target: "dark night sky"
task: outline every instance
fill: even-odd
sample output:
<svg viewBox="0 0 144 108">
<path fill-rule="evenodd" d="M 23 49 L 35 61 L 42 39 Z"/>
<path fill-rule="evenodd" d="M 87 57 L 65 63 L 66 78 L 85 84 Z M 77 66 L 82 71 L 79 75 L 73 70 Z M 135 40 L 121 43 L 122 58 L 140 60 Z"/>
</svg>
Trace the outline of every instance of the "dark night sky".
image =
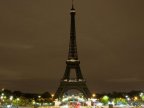
<svg viewBox="0 0 144 108">
<path fill-rule="evenodd" d="M 59 81 L 63 76 L 66 64 L 65 61 L 67 58 L 69 38 L 69 33 L 70 17 L 69 13 L 71 6 L 71 0 L 0 0 L 0 88 L 5 88 L 13 90 L 20 90 L 26 92 L 42 92 L 47 91 L 54 92 L 59 85 Z M 91 92 L 116 91 L 126 91 L 144 89 L 144 18 L 144 0 L 75 0 L 75 6 L 77 13 L 76 19 L 78 51 L 81 64 L 81 68 L 84 78 L 86 78 L 88 86 Z"/>
</svg>

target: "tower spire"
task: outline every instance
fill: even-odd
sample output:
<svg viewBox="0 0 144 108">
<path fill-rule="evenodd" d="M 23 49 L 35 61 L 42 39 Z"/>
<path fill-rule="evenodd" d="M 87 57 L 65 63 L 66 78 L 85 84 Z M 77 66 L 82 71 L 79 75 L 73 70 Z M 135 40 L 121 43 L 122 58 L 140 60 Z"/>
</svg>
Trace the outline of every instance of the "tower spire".
<svg viewBox="0 0 144 108">
<path fill-rule="evenodd" d="M 73 0 L 72 1 L 72 8 L 70 12 L 71 17 L 71 21 L 70 32 L 70 38 L 69 47 L 68 60 L 72 60 L 70 59 L 77 60 L 78 58 L 77 49 L 76 40 L 76 36 L 75 23 L 75 12 L 76 14 L 74 7 Z"/>
<path fill-rule="evenodd" d="M 74 0 L 72 0 L 72 9 L 74 9 Z"/>
</svg>

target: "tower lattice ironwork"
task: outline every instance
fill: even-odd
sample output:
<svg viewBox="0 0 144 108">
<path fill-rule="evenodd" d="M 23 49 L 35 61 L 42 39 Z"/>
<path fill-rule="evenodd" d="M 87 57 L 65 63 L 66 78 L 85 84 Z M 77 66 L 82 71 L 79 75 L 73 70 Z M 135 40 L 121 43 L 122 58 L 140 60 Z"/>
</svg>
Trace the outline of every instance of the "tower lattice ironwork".
<svg viewBox="0 0 144 108">
<path fill-rule="evenodd" d="M 61 80 L 60 85 L 57 90 L 54 97 L 55 99 L 58 98 L 62 98 L 63 94 L 69 90 L 74 89 L 75 89 L 83 93 L 83 95 L 87 98 L 91 97 L 91 94 L 86 84 L 86 80 L 83 78 L 80 67 L 80 62 L 78 58 L 77 47 L 76 41 L 76 37 L 75 20 L 75 14 L 76 12 L 74 8 L 73 3 L 72 4 L 72 8 L 70 12 L 71 20 L 70 35 L 69 50 L 68 55 L 68 59 L 66 61 L 66 67 L 64 75 L 62 79 Z M 70 76 L 71 70 L 74 70 L 76 73 L 76 78 L 72 79 Z"/>
</svg>

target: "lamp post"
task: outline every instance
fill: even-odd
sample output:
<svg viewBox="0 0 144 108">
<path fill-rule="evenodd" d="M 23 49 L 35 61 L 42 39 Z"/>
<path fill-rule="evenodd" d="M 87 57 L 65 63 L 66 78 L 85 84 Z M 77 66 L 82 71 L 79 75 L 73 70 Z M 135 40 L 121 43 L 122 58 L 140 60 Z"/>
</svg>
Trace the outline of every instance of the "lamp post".
<svg viewBox="0 0 144 108">
<path fill-rule="evenodd" d="M 10 98 L 10 103 L 12 106 L 13 102 L 13 96 L 10 96 L 9 100 Z"/>
<path fill-rule="evenodd" d="M 95 107 L 96 97 L 95 99 L 96 95 L 94 92 L 92 95 L 91 102 L 93 103 L 91 105 L 95 108 Z"/>
<path fill-rule="evenodd" d="M 52 98 L 53 101 L 54 94 L 51 94 Z"/>
<path fill-rule="evenodd" d="M 55 104 L 54 99 L 54 94 L 51 94 L 53 105 Z"/>
<path fill-rule="evenodd" d="M 96 94 L 94 92 L 92 95 L 92 98 L 95 98 L 96 96 Z"/>
</svg>

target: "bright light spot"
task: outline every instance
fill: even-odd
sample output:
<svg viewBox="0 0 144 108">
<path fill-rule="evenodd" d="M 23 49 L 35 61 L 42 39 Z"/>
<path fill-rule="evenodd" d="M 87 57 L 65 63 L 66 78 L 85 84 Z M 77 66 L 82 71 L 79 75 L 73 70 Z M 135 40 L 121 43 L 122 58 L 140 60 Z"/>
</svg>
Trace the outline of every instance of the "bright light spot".
<svg viewBox="0 0 144 108">
<path fill-rule="evenodd" d="M 126 99 L 129 101 L 132 99 L 128 98 Z"/>
<path fill-rule="evenodd" d="M 3 96 L 0 97 L 2 100 L 3 98 Z"/>
<path fill-rule="evenodd" d="M 34 101 L 32 102 L 33 106 L 36 102 Z"/>
<path fill-rule="evenodd" d="M 10 100 L 13 100 L 13 96 L 10 96 Z"/>
<path fill-rule="evenodd" d="M 2 96 L 4 96 L 4 93 L 2 93 Z"/>
<path fill-rule="evenodd" d="M 142 97 L 144 94 L 144 93 L 140 93 L 140 97 Z"/>
<path fill-rule="evenodd" d="M 112 102 L 108 102 L 109 105 L 114 105 L 114 104 L 113 100 Z"/>
<path fill-rule="evenodd" d="M 128 95 L 124 96 L 127 98 L 128 98 Z"/>
<path fill-rule="evenodd" d="M 7 108 L 12 108 L 12 106 L 11 105 L 7 105 Z"/>
<path fill-rule="evenodd" d="M 136 95 L 134 98 L 134 101 L 138 100 L 138 97 Z"/>
<path fill-rule="evenodd" d="M 2 92 L 3 91 L 6 89 L 2 88 Z"/>
<path fill-rule="evenodd" d="M 98 102 L 100 103 L 96 103 L 96 106 L 102 106 L 104 104 L 102 103 Z"/>
<path fill-rule="evenodd" d="M 96 95 L 94 92 L 92 95 L 93 99 Z"/>
<path fill-rule="evenodd" d="M 53 99 L 54 95 L 54 94 L 51 95 Z"/>
<path fill-rule="evenodd" d="M 18 101 L 21 99 L 19 98 L 15 99 Z"/>
</svg>

